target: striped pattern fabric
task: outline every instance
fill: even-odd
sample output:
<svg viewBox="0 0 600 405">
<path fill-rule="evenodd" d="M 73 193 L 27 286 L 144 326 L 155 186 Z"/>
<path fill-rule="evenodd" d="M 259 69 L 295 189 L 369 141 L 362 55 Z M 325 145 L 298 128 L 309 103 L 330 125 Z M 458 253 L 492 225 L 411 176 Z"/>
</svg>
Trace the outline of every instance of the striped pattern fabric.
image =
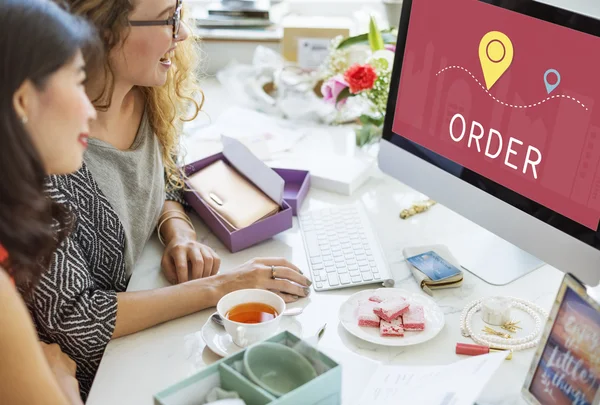
<svg viewBox="0 0 600 405">
<path fill-rule="evenodd" d="M 127 283 L 125 267 L 125 232 L 116 212 L 98 186 L 91 173 L 85 165 L 76 173 L 64 176 L 49 176 L 45 189 L 51 198 L 65 205 L 70 209 L 75 221 L 70 236 L 62 243 L 54 254 L 51 266 L 44 274 L 35 290 L 25 297 L 41 340 L 47 343 L 58 343 L 63 351 L 77 363 L 77 375 L 83 400 L 87 397 L 106 346 L 112 337 L 116 321 L 117 305 L 117 293 L 126 291 Z M 186 206 L 182 192 L 167 192 L 166 199 L 179 202 Z"/>
<path fill-rule="evenodd" d="M 44 274 L 35 290 L 26 298 L 41 340 L 48 343 L 58 343 L 63 351 L 77 363 L 77 376 L 83 398 L 86 398 L 105 348 L 112 336 L 116 321 L 117 305 L 116 293 L 125 291 L 127 286 L 124 258 L 125 236 L 120 220 L 88 170 L 84 165 L 78 172 L 65 176 L 50 176 L 47 186 L 47 193 L 55 200 L 67 205 L 76 218 L 71 235 L 62 243 L 54 254 L 50 268 Z"/>
</svg>

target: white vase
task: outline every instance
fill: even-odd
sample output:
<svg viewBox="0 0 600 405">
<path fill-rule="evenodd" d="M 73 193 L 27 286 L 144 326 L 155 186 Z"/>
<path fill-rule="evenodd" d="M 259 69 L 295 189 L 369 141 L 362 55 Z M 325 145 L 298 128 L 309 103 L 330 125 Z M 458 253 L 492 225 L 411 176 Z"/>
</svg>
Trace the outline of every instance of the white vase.
<svg viewBox="0 0 600 405">
<path fill-rule="evenodd" d="M 384 7 L 386 16 L 390 27 L 398 27 L 399 25 L 402 7 L 402 0 L 383 0 Z"/>
</svg>

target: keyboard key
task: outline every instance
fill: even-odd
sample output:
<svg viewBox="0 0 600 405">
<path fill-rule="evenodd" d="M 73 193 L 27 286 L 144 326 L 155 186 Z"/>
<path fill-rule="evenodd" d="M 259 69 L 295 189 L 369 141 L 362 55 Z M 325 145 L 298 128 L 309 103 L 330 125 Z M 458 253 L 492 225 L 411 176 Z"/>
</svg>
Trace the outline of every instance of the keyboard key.
<svg viewBox="0 0 600 405">
<path fill-rule="evenodd" d="M 341 274 L 339 275 L 341 284 L 343 285 L 350 284 L 351 282 L 350 276 L 346 273 L 347 274 Z"/>
<path fill-rule="evenodd" d="M 315 270 L 319 270 L 324 269 L 324 266 L 322 262 L 318 263 L 314 263 L 312 264 L 312 268 Z"/>
<path fill-rule="evenodd" d="M 361 272 L 358 270 L 349 270 L 349 272 L 350 276 L 355 277 L 361 277 Z"/>
<path fill-rule="evenodd" d="M 337 272 L 337 268 L 334 266 L 327 266 L 325 269 L 327 273 Z"/>
<path fill-rule="evenodd" d="M 328 276 L 328 281 L 330 286 L 336 286 L 340 284 L 339 282 L 339 278 L 337 274 L 338 273 L 329 273 Z"/>
<path fill-rule="evenodd" d="M 380 274 L 378 273 L 373 273 L 373 278 L 376 280 L 380 280 L 381 278 Z"/>
<path fill-rule="evenodd" d="M 360 271 L 364 273 L 365 272 L 371 272 L 371 267 L 367 265 L 368 266 L 359 266 Z"/>
<path fill-rule="evenodd" d="M 322 258 L 321 258 L 319 254 L 319 256 L 311 257 L 311 264 L 318 264 L 323 262 Z"/>
<path fill-rule="evenodd" d="M 308 252 L 310 257 L 320 256 L 320 250 L 318 244 L 318 242 L 314 234 L 313 234 L 307 233 L 309 234 L 305 234 L 305 238 Z"/>
<path fill-rule="evenodd" d="M 368 266 L 369 264 L 370 263 L 366 260 L 358 260 L 358 262 L 359 266 L 363 267 L 364 266 Z"/>
<path fill-rule="evenodd" d="M 359 283 L 363 281 L 361 276 L 352 276 L 351 279 L 353 283 Z"/>
<path fill-rule="evenodd" d="M 331 267 L 335 265 L 335 262 L 332 260 L 327 260 L 329 261 L 324 261 L 324 265 L 327 267 Z"/>
<path fill-rule="evenodd" d="M 348 273 L 348 269 L 345 267 L 339 268 L 339 266 L 337 271 L 339 273 L 337 274 Z"/>
<path fill-rule="evenodd" d="M 358 265 L 356 264 L 348 264 L 347 267 L 350 270 L 358 270 Z"/>
<path fill-rule="evenodd" d="M 369 281 L 373 280 L 373 277 L 371 273 L 369 272 L 365 272 L 361 274 L 364 281 Z"/>
</svg>

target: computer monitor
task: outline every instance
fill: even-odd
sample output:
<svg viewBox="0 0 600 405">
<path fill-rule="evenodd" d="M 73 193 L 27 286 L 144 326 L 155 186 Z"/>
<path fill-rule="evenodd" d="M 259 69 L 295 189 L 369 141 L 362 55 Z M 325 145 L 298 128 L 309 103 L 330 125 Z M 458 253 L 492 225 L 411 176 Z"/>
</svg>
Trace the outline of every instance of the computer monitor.
<svg viewBox="0 0 600 405">
<path fill-rule="evenodd" d="M 456 238 L 457 242 L 449 246 L 464 268 L 492 284 L 504 285 L 539 267 L 545 262 L 563 271 L 573 273 L 588 285 L 595 286 L 600 280 L 600 106 L 595 105 L 600 99 L 600 19 L 530 0 L 404 0 L 398 36 L 387 111 L 378 159 L 382 170 L 475 223 L 477 230 Z"/>
</svg>

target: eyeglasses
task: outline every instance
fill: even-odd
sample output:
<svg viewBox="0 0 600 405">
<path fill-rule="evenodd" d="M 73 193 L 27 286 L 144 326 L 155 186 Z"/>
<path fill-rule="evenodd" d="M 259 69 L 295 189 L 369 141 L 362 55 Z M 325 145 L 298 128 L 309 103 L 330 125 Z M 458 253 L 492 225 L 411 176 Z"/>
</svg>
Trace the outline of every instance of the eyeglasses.
<svg viewBox="0 0 600 405">
<path fill-rule="evenodd" d="M 179 33 L 181 22 L 181 12 L 183 0 L 177 0 L 175 12 L 174 12 L 173 16 L 166 20 L 151 20 L 133 21 L 129 21 L 131 26 L 150 26 L 173 25 L 173 39 L 177 39 Z"/>
</svg>

